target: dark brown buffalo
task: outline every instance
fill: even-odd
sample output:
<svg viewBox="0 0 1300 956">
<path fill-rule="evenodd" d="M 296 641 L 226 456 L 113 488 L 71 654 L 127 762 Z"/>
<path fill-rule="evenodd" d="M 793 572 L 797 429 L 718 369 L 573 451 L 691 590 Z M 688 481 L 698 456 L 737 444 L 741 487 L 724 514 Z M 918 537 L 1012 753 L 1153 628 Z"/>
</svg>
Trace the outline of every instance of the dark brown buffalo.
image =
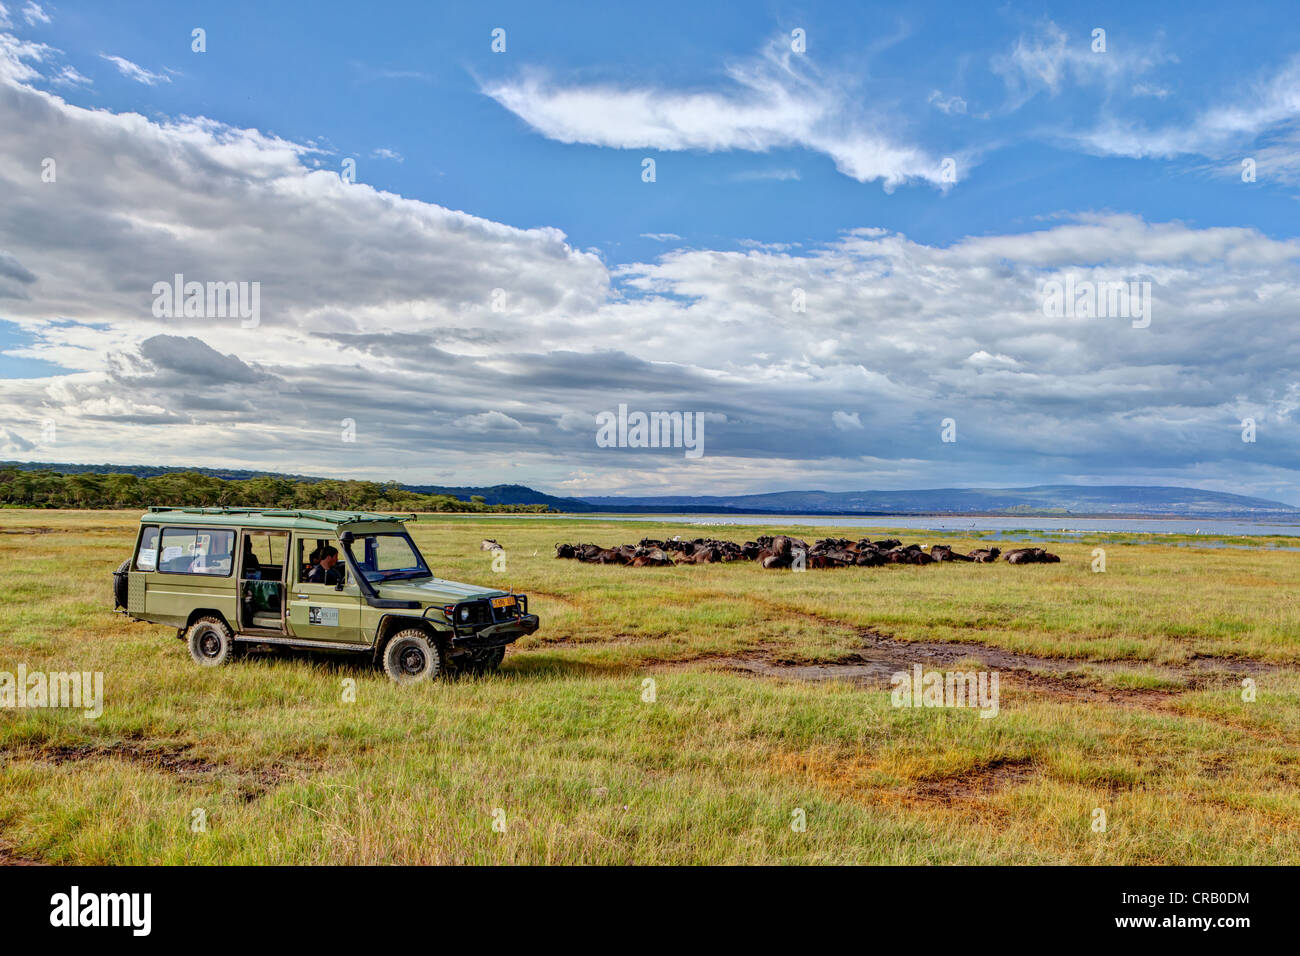
<svg viewBox="0 0 1300 956">
<path fill-rule="evenodd" d="M 669 554 L 659 547 L 638 547 L 629 563 L 630 567 L 650 567 L 671 566 L 675 563 Z"/>
<path fill-rule="evenodd" d="M 875 549 L 869 549 L 865 550 L 861 550 L 855 555 L 854 564 L 861 567 L 878 567 L 887 563 L 886 552 Z"/>
<path fill-rule="evenodd" d="M 972 557 L 955 552 L 951 547 L 943 545 L 936 545 L 931 548 L 931 557 L 936 561 L 952 561 L 969 562 L 974 560 Z"/>
<path fill-rule="evenodd" d="M 1000 548 L 995 547 L 988 549 L 975 549 L 968 553 L 968 557 L 973 561 L 981 563 L 991 563 L 996 561 L 1001 553 Z"/>
<path fill-rule="evenodd" d="M 1059 563 L 1060 559 L 1057 555 L 1047 552 L 1042 548 L 1029 548 L 1013 549 L 1005 553 L 1004 559 L 1009 563 L 1014 564 L 1043 563 Z"/>
</svg>

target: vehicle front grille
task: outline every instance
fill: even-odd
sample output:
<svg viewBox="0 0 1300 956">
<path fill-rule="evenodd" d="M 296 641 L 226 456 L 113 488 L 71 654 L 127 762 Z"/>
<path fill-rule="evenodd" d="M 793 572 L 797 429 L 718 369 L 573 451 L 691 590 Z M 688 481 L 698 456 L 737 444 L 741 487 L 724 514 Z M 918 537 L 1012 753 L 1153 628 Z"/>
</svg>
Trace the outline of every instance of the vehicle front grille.
<svg viewBox="0 0 1300 956">
<path fill-rule="evenodd" d="M 492 609 L 494 621 L 501 622 L 518 619 L 521 612 L 519 603 L 517 602 L 509 606 Z"/>
<path fill-rule="evenodd" d="M 527 612 L 527 599 L 520 594 L 514 604 L 499 608 L 492 607 L 490 600 L 467 602 L 457 606 L 455 613 L 455 622 L 457 626 L 474 627 L 517 620 Z M 467 607 L 469 611 L 467 619 L 461 620 L 460 610 Z"/>
</svg>

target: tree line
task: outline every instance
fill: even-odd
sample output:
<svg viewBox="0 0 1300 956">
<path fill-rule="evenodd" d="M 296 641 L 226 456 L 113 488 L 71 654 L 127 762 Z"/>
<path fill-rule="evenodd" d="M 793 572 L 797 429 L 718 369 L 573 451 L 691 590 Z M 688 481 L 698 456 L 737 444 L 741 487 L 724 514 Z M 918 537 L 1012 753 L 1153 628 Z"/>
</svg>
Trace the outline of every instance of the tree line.
<svg viewBox="0 0 1300 956">
<path fill-rule="evenodd" d="M 16 507 L 98 509 L 115 508 L 145 508 L 151 506 L 196 507 L 218 506 L 337 510 L 542 513 L 548 510 L 545 504 L 488 505 L 482 496 L 474 495 L 467 501 L 450 495 L 417 493 L 403 489 L 398 483 L 324 479 L 314 482 L 267 476 L 230 480 L 194 472 L 172 472 L 147 476 L 117 473 L 64 473 L 53 471 L 26 471 L 8 467 L 0 468 L 0 506 Z"/>
</svg>

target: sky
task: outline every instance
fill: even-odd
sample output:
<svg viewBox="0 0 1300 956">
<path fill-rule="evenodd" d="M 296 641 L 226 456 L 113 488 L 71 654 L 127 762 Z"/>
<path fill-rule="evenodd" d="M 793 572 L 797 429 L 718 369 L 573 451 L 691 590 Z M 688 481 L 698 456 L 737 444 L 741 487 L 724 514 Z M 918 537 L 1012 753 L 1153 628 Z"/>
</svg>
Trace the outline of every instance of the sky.
<svg viewBox="0 0 1300 956">
<path fill-rule="evenodd" d="M 1080 483 L 1186 485 L 1298 503 L 1296 415 L 1300 414 L 1300 20 L 1292 5 L 871 3 L 435 4 L 52 3 L 0 0 L 0 459 L 245 468 L 444 485 L 526 484 L 556 494 L 732 494 L 793 489 L 858 490 Z M 600 437 L 620 407 L 699 423 L 699 447 L 637 447 L 637 433 Z M 207 283 L 235 283 L 247 294 L 245 314 L 220 314 L 206 298 Z M 202 285 L 189 314 L 157 289 L 178 275 Z"/>
</svg>

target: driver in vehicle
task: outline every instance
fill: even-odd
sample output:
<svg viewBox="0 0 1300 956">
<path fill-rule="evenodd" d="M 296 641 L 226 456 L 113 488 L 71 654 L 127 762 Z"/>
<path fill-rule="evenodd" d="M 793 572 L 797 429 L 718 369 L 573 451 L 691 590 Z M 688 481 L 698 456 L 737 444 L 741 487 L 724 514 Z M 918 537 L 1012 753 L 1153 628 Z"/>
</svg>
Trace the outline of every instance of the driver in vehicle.
<svg viewBox="0 0 1300 956">
<path fill-rule="evenodd" d="M 321 549 L 319 563 L 312 566 L 306 577 L 306 582 L 330 585 L 337 585 L 343 582 L 344 578 L 342 568 L 337 567 L 339 559 L 337 548 L 327 546 Z"/>
</svg>

